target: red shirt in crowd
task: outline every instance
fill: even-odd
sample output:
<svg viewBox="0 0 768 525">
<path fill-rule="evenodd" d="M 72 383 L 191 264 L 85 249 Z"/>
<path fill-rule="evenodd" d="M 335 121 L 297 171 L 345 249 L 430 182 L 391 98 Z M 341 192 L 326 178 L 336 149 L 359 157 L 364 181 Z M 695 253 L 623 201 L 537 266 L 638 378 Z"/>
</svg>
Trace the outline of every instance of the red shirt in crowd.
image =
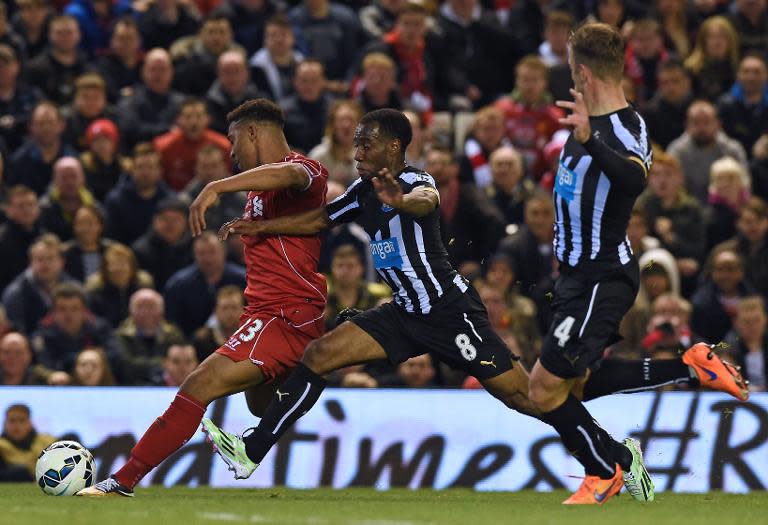
<svg viewBox="0 0 768 525">
<path fill-rule="evenodd" d="M 223 135 L 211 130 L 205 130 L 198 140 L 190 140 L 177 128 L 155 138 L 154 145 L 161 155 L 165 182 L 175 191 L 182 191 L 194 176 L 194 172 L 198 151 L 206 145 L 211 144 L 220 148 L 229 166 L 230 144 L 228 139 Z"/>
<path fill-rule="evenodd" d="M 509 97 L 504 97 L 495 104 L 505 115 L 507 134 L 514 147 L 519 150 L 524 158 L 527 174 L 537 182 L 548 168 L 543 155 L 544 146 L 549 142 L 553 134 L 562 127 L 557 120 L 565 115 L 559 108 L 549 103 L 545 103 L 534 106 L 529 106 L 520 101 L 516 101 Z"/>
</svg>

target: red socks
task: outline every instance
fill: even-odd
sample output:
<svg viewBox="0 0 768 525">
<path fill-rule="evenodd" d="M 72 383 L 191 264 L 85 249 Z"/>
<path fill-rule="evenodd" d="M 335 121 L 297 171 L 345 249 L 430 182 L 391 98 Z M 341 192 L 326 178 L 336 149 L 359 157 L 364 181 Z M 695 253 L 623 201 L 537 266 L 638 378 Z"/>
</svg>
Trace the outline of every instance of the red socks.
<svg viewBox="0 0 768 525">
<path fill-rule="evenodd" d="M 150 471 L 178 449 L 191 438 L 200 424 L 205 411 L 205 406 L 199 401 L 187 394 L 179 392 L 169 407 L 162 416 L 156 419 L 131 452 L 131 456 L 126 464 L 119 470 L 114 475 L 118 482 L 131 489 Z"/>
</svg>

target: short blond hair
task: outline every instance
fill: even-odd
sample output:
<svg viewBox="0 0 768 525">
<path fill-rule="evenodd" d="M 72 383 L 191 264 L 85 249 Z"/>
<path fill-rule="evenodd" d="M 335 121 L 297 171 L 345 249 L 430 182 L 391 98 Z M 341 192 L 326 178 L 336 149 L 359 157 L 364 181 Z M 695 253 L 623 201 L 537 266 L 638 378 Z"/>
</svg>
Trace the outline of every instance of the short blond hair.
<svg viewBox="0 0 768 525">
<path fill-rule="evenodd" d="M 388 69 L 392 71 L 396 71 L 396 64 L 392 58 L 384 53 L 378 52 L 373 52 L 366 55 L 362 63 L 363 71 L 365 71 L 372 67 L 380 67 Z"/>
<path fill-rule="evenodd" d="M 748 189 L 751 187 L 751 178 L 744 166 L 732 157 L 726 156 L 715 161 L 710 167 L 709 180 L 710 184 L 714 183 L 716 177 L 721 174 L 734 173 L 738 175 L 743 188 Z"/>
</svg>

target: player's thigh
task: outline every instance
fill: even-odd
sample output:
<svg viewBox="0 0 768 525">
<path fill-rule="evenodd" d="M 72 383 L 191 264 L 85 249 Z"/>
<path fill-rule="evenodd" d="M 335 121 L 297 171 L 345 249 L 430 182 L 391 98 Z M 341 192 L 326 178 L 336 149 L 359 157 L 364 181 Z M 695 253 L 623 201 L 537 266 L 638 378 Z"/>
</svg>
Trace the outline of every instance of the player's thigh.
<svg viewBox="0 0 768 525">
<path fill-rule="evenodd" d="M 340 349 L 340 356 L 323 358 L 328 362 L 333 361 L 334 369 L 344 366 L 379 359 L 386 359 L 391 363 L 396 365 L 414 356 L 419 355 L 428 350 L 421 345 L 417 344 L 410 338 L 406 325 L 413 314 L 405 313 L 393 303 L 386 303 L 362 312 L 352 317 L 327 335 L 338 333 L 343 327 L 345 337 L 354 338 L 357 348 Z M 305 355 L 305 360 L 310 359 L 316 360 L 317 353 L 313 347 L 312 355 Z M 322 338 L 317 342 L 319 347 L 331 339 Z M 324 348 L 324 352 L 333 352 L 332 348 Z M 341 333 L 333 336 L 335 341 Z"/>
<path fill-rule="evenodd" d="M 553 303 L 553 319 L 542 345 L 540 362 L 546 370 L 559 377 L 566 379 L 583 377 L 588 369 L 595 365 L 602 357 L 605 347 L 616 340 L 621 319 L 634 301 L 633 288 L 629 281 L 619 277 L 592 283 L 585 283 L 567 275 L 560 277 L 556 285 Z M 535 372 L 531 376 L 534 384 L 539 382 L 539 374 Z"/>
<path fill-rule="evenodd" d="M 309 344 L 302 359 L 302 363 L 320 375 L 325 374 L 343 367 L 387 358 L 387 354 L 379 343 L 364 330 L 352 322 L 347 321 Z"/>
<path fill-rule="evenodd" d="M 528 399 L 529 379 L 527 371 L 518 362 L 512 369 L 494 377 L 482 380 L 481 383 L 486 390 L 492 395 L 501 401 L 508 407 L 528 415 L 539 418 L 540 413 L 539 409 Z"/>
<path fill-rule="evenodd" d="M 217 353 L 213 353 L 190 374 L 181 386 L 182 391 L 205 403 L 209 403 L 218 398 L 241 391 L 264 382 L 265 378 L 260 368 L 248 360 L 240 361 L 234 361 Z"/>
<path fill-rule="evenodd" d="M 421 345 L 421 353 L 428 351 L 452 368 L 463 371 L 481 381 L 498 376 L 513 368 L 513 361 L 518 362 L 518 358 L 514 356 L 493 329 L 489 321 L 486 310 L 474 289 L 470 288 L 459 301 L 432 313 L 424 318 L 412 317 L 407 324 L 409 338 L 416 343 Z"/>
</svg>

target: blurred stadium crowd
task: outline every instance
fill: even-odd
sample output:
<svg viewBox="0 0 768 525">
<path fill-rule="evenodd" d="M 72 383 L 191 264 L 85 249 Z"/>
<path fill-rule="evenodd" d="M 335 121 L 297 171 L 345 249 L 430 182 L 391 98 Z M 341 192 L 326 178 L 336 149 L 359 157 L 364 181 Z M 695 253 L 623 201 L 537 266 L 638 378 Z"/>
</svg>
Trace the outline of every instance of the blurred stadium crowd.
<svg viewBox="0 0 768 525">
<path fill-rule="evenodd" d="M 496 329 L 527 365 L 532 365 L 548 323 L 550 294 L 557 271 L 552 252 L 554 213 L 551 192 L 567 130 L 561 130 L 554 100 L 570 98 L 566 43 L 569 31 L 586 18 L 618 26 L 626 38 L 625 92 L 643 115 L 656 148 L 654 165 L 630 223 L 628 237 L 642 267 L 642 289 L 622 328 L 624 340 L 606 351 L 633 358 L 664 356 L 696 341 L 727 342 L 731 360 L 742 365 L 754 391 L 768 388 L 768 337 L 765 301 L 768 296 L 768 10 L 765 0 L 581 0 L 455 0 L 412 2 L 408 0 L 288 0 L 6 0 L 0 4 L 0 252 L 0 375 L 3 384 L 176 385 L 237 328 L 245 282 L 239 238 L 221 244 L 212 232 L 192 240 L 187 227 L 187 206 L 206 183 L 231 174 L 225 114 L 247 99 L 262 96 L 278 101 L 286 114 L 286 134 L 291 147 L 323 162 L 330 172 L 329 200 L 356 178 L 352 140 L 356 122 L 364 112 L 383 107 L 403 108 L 414 126 L 414 140 L 408 150 L 408 163 L 431 172 L 439 186 L 443 236 L 453 264 L 477 286 Z M 320 269 L 329 276 L 328 326 L 343 307 L 369 308 L 388 299 L 388 288 L 376 282 L 364 232 L 353 224 L 326 233 Z M 440 367 L 426 354 L 395 367 L 383 362 L 343 371 L 331 379 L 340 386 L 475 387 L 477 382 Z M 243 212 L 245 195 L 226 194 L 206 218 L 212 229 Z"/>
</svg>

